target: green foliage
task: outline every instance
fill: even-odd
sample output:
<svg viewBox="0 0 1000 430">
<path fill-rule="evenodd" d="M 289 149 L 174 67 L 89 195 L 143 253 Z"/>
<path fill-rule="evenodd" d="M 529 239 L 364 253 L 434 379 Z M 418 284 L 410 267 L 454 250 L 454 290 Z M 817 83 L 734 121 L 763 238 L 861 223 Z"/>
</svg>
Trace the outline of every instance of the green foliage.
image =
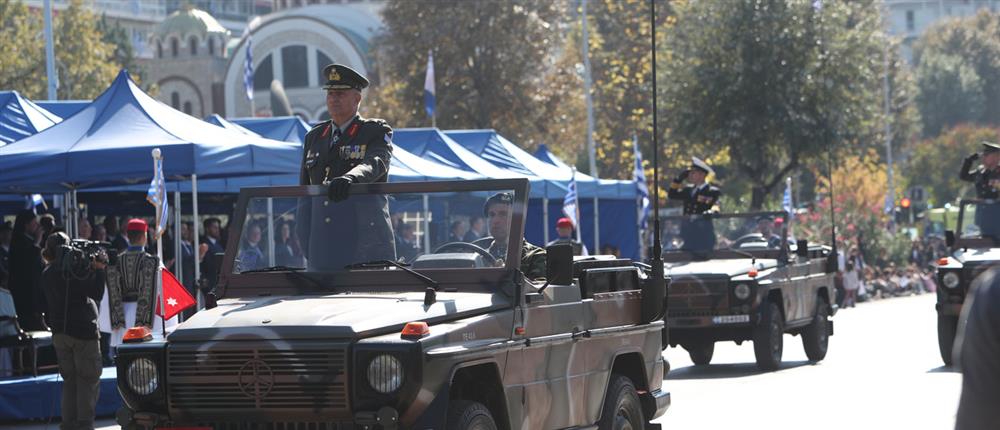
<svg viewBox="0 0 1000 430">
<path fill-rule="evenodd" d="M 917 65 L 917 80 L 920 92 L 917 102 L 924 121 L 924 136 L 933 136 L 950 127 L 962 123 L 997 124 L 996 119 L 1000 113 L 1000 37 L 1000 15 L 985 10 L 974 16 L 960 19 L 949 20 L 928 29 L 914 47 L 914 60 Z"/>
<path fill-rule="evenodd" d="M 732 1 L 695 1 L 677 6 L 677 25 L 667 30 L 667 43 L 674 52 L 663 61 L 667 118 L 672 137 L 687 144 L 708 144 L 729 151 L 731 182 L 747 182 L 751 189 L 750 208 L 761 208 L 768 196 L 778 197 L 784 178 L 804 165 L 823 165 L 830 147 L 878 143 L 884 118 L 882 83 L 885 40 L 882 33 L 878 10 L 870 1 L 855 2 L 825 1 L 821 10 L 815 9 L 812 1 L 736 0 Z M 899 91 L 892 105 L 899 140 L 904 140 L 915 122 L 912 110 L 906 109 L 906 100 L 913 92 Z M 897 60 L 889 61 L 893 80 L 904 89 L 907 80 Z M 895 49 L 888 49 L 890 55 L 895 56 Z"/>
<path fill-rule="evenodd" d="M 923 186 L 933 205 L 939 207 L 948 202 L 952 202 L 963 196 L 975 196 L 972 184 L 959 180 L 959 171 L 964 157 L 970 154 L 981 150 L 980 141 L 996 141 L 1000 132 L 997 128 L 960 125 L 947 131 L 932 139 L 928 139 L 915 146 L 908 163 L 902 171 L 909 186 Z"/>
<path fill-rule="evenodd" d="M 18 90 L 24 96 L 31 98 L 38 98 L 45 95 L 44 40 L 41 36 L 42 30 L 42 17 L 37 13 L 32 13 L 21 1 L 7 0 L 0 0 L 0 33 L 0 88 Z"/>
<path fill-rule="evenodd" d="M 554 64 L 554 49 L 563 46 L 559 20 L 565 13 L 562 2 L 541 2 L 522 0 L 496 2 L 438 1 L 418 2 L 405 0 L 387 2 L 383 11 L 386 34 L 377 44 L 381 81 L 394 84 L 373 91 L 370 108 L 375 116 L 385 116 L 397 126 L 430 126 L 423 108 L 423 88 L 428 50 L 434 50 L 438 126 L 445 129 L 466 128 L 494 128 L 515 141 L 533 147 L 549 130 L 549 109 L 560 104 L 560 99 L 542 99 L 542 94 L 552 94 L 557 97 L 567 93 L 549 89 L 545 79 Z"/>
<path fill-rule="evenodd" d="M 57 75 L 59 80 L 58 99 L 91 99 L 100 94 L 113 80 L 122 62 L 116 54 L 115 44 L 105 41 L 97 23 L 97 17 L 83 6 L 82 0 L 71 0 L 68 7 L 53 16 L 53 36 Z M 15 89 L 28 98 L 43 99 L 47 97 L 47 85 L 45 63 L 45 43 L 43 35 L 44 18 L 41 13 L 29 10 L 22 2 L 13 0 L 0 0 L 0 22 L 4 29 L 0 34 L 0 88 Z"/>
</svg>

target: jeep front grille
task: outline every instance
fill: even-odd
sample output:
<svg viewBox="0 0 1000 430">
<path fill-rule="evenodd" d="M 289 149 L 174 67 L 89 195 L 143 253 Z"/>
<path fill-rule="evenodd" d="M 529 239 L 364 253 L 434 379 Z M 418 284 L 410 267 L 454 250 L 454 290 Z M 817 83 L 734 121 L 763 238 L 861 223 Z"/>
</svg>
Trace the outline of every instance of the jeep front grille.
<svg viewBox="0 0 1000 430">
<path fill-rule="evenodd" d="M 728 279 L 696 279 L 686 278 L 671 281 L 668 287 L 669 301 L 668 312 L 672 315 L 682 315 L 689 314 L 693 311 L 728 311 L 729 300 Z"/>
<path fill-rule="evenodd" d="M 194 427 L 209 427 L 215 430 L 354 430 L 356 426 L 349 423 L 341 424 L 330 422 L 270 422 L 266 423 L 248 422 L 209 422 L 207 423 L 199 423 Z"/>
<path fill-rule="evenodd" d="M 242 342 L 226 341 L 193 345 L 173 344 L 168 351 L 167 380 L 170 408 L 182 417 L 235 416 L 255 417 L 259 414 L 282 413 L 307 413 L 350 417 L 347 384 L 347 343 L 287 342 Z"/>
</svg>

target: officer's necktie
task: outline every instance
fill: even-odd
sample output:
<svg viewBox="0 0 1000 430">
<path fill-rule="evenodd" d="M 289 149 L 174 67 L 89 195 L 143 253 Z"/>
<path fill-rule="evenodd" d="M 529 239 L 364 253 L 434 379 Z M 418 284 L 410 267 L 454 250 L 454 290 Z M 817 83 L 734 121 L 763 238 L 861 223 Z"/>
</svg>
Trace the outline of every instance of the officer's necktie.
<svg viewBox="0 0 1000 430">
<path fill-rule="evenodd" d="M 337 144 L 341 136 L 341 131 L 339 128 L 335 127 L 331 137 L 329 147 L 331 149 Z"/>
</svg>

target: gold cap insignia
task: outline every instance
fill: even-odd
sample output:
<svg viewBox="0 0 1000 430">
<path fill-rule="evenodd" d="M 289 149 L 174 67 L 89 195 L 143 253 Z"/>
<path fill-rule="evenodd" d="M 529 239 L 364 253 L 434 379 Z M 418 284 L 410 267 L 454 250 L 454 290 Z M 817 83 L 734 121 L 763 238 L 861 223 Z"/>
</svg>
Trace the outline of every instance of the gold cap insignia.
<svg viewBox="0 0 1000 430">
<path fill-rule="evenodd" d="M 328 76 L 328 80 L 331 81 L 337 81 L 341 80 L 341 78 L 339 74 L 336 70 L 337 69 L 332 69 L 329 74 Z"/>
</svg>

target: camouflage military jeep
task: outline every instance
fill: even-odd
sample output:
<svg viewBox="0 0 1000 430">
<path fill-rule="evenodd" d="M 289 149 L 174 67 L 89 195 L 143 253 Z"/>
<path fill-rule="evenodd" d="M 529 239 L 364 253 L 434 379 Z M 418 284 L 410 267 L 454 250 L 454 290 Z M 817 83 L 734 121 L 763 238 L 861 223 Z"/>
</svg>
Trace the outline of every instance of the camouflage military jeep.
<svg viewBox="0 0 1000 430">
<path fill-rule="evenodd" d="M 829 335 L 833 334 L 832 316 L 836 311 L 833 273 L 836 269 L 829 262 L 830 248 L 804 243 L 790 244 L 784 228 L 774 226 L 774 221 L 785 217 L 785 212 L 762 212 L 742 214 L 717 214 L 702 216 L 667 217 L 663 219 L 670 240 L 663 256 L 666 274 L 670 281 L 668 319 L 670 345 L 685 347 L 695 365 L 708 365 L 712 359 L 715 342 L 752 340 L 757 366 L 765 371 L 776 370 L 781 364 L 784 334 L 801 335 L 807 357 L 812 361 L 821 361 L 827 353 Z"/>
<path fill-rule="evenodd" d="M 952 365 L 953 349 L 962 309 L 966 298 L 979 275 L 994 267 L 1000 266 L 1000 202 L 989 200 L 961 200 L 956 232 L 950 231 L 946 232 L 946 240 L 951 252 L 950 256 L 939 260 L 936 273 L 938 284 L 943 287 L 937 289 L 938 343 L 941 356 L 945 365 Z"/>
<path fill-rule="evenodd" d="M 660 386 L 668 367 L 661 356 L 662 319 L 641 316 L 641 306 L 663 307 L 663 296 L 643 295 L 649 274 L 629 260 L 596 257 L 575 264 L 567 247 L 550 249 L 547 265 L 550 284 L 528 279 L 518 270 L 528 194 L 527 179 L 352 185 L 350 198 L 340 203 L 328 202 L 320 186 L 244 189 L 240 194 L 223 265 L 217 306 L 201 311 L 163 339 L 124 344 L 117 351 L 118 386 L 125 403 L 117 417 L 125 429 L 161 427 L 236 429 L 471 429 L 656 428 L 648 422 L 666 412 L 671 398 Z M 503 258 L 469 243 L 441 243 L 434 234 L 453 221 L 482 215 L 485 200 L 499 191 L 514 195 L 506 221 L 490 218 L 490 232 L 507 248 Z M 371 252 L 377 238 L 353 237 L 358 224 L 384 215 L 380 205 L 387 202 L 391 218 L 414 225 L 416 236 L 395 238 L 395 248 L 416 247 L 408 261 L 363 261 L 357 255 Z M 302 256 L 275 235 L 306 235 L 319 223 L 342 227 L 336 237 L 308 237 L 313 241 L 336 241 L 335 254 Z M 307 224 L 284 228 L 289 221 Z"/>
</svg>

